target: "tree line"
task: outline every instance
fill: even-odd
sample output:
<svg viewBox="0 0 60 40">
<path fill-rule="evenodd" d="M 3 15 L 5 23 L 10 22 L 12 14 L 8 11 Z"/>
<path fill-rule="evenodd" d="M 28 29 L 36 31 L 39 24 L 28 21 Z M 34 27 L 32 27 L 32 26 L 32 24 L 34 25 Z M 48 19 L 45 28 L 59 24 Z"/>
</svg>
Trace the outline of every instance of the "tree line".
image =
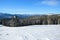
<svg viewBox="0 0 60 40">
<path fill-rule="evenodd" d="M 54 24 L 55 25 L 60 24 L 60 15 L 34 15 L 27 18 L 24 18 L 22 19 L 16 16 L 11 17 L 13 18 L 8 18 L 0 19 L 0 24 L 3 25 L 13 27 L 23 26 L 34 25 L 53 25 Z"/>
</svg>

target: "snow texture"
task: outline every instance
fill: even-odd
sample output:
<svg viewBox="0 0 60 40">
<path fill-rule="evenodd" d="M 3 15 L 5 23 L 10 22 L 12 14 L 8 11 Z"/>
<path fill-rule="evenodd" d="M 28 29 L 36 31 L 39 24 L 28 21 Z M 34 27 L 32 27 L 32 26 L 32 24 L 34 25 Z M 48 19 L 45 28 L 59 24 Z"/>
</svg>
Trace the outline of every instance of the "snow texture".
<svg viewBox="0 0 60 40">
<path fill-rule="evenodd" d="M 0 40 L 60 40 L 60 25 L 34 25 L 30 26 L 18 27 L 7 27 L 0 25 Z"/>
</svg>

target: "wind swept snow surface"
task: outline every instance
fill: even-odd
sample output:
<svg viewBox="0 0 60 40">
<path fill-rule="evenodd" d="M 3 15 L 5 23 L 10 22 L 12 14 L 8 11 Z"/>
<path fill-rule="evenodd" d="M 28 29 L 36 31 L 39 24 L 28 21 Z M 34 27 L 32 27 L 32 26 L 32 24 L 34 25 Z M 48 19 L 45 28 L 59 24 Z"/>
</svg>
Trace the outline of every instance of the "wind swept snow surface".
<svg viewBox="0 0 60 40">
<path fill-rule="evenodd" d="M 30 26 L 18 27 L 6 27 L 1 25 L 0 28 L 0 40 L 60 40 L 60 25 L 36 25 Z"/>
</svg>

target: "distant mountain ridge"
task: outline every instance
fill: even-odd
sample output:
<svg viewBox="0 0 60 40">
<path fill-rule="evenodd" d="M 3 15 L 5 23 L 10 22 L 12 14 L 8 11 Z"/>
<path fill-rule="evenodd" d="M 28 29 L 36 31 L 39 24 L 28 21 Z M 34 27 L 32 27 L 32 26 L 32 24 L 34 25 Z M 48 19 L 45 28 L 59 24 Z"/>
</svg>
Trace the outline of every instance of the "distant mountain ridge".
<svg viewBox="0 0 60 40">
<path fill-rule="evenodd" d="M 14 15 L 11 14 L 3 13 L 2 13 L 0 13 L 0 18 L 8 18 Z"/>
<path fill-rule="evenodd" d="M 4 13 L 0 13 L 0 19 L 3 18 L 9 18 L 15 15 L 16 16 L 18 16 L 20 18 L 26 18 L 32 15 L 28 15 L 20 14 L 12 14 Z"/>
<path fill-rule="evenodd" d="M 0 19 L 5 18 L 10 18 L 15 15 L 16 16 L 18 16 L 20 18 L 27 18 L 31 16 L 41 16 L 43 14 L 40 15 L 36 14 L 38 15 L 34 15 L 24 14 L 12 14 L 4 13 L 0 13 Z M 53 15 L 60 15 L 60 14 L 50 14 Z M 47 13 L 47 15 L 48 15 L 48 14 Z"/>
</svg>

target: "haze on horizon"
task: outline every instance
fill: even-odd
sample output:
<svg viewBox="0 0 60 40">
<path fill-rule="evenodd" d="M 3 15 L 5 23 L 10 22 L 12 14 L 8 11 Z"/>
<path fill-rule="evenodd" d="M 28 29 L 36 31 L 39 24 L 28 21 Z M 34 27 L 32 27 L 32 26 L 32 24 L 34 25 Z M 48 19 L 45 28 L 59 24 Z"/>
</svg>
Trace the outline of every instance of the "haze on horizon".
<svg viewBox="0 0 60 40">
<path fill-rule="evenodd" d="M 13 14 L 48 14 L 49 13 L 60 14 L 60 0 L 0 0 L 0 12 Z"/>
</svg>

